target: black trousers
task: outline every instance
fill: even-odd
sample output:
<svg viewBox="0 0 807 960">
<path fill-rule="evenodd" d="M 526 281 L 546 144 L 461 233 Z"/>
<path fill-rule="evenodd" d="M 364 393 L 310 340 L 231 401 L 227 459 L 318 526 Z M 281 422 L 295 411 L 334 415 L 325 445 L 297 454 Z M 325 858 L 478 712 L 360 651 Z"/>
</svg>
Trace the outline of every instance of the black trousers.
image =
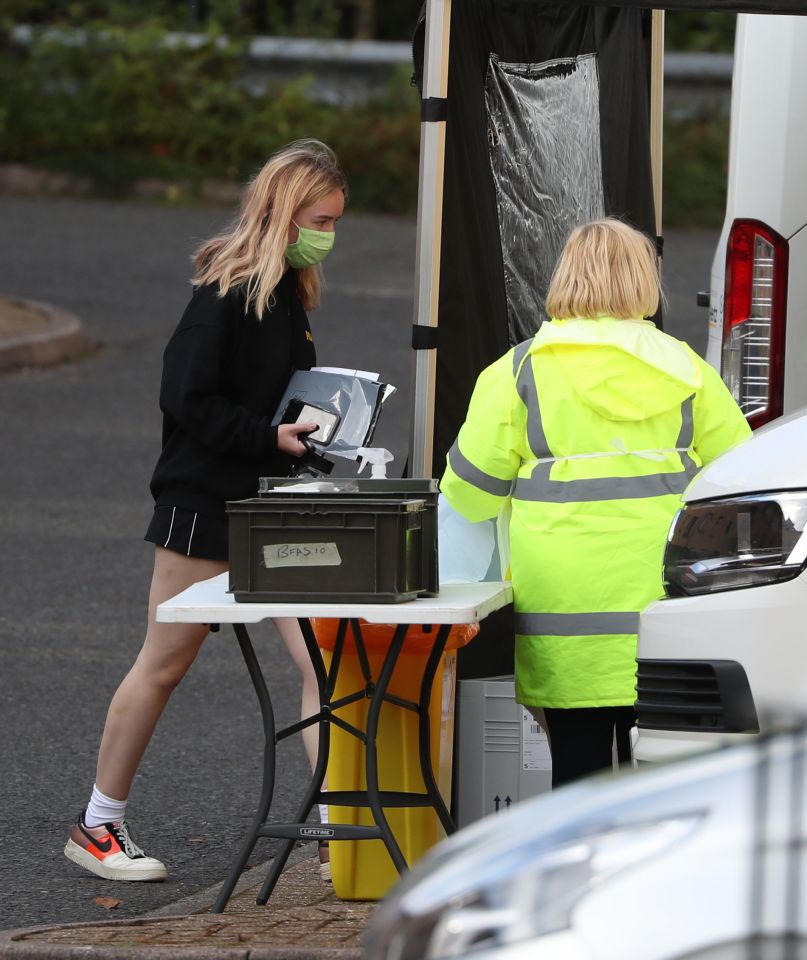
<svg viewBox="0 0 807 960">
<path fill-rule="evenodd" d="M 553 765 L 552 780 L 553 788 L 573 781 L 598 771 L 611 767 L 613 742 L 615 734 L 619 764 L 630 761 L 630 730 L 635 724 L 636 716 L 633 707 L 561 708 L 543 708 L 550 744 Z"/>
</svg>

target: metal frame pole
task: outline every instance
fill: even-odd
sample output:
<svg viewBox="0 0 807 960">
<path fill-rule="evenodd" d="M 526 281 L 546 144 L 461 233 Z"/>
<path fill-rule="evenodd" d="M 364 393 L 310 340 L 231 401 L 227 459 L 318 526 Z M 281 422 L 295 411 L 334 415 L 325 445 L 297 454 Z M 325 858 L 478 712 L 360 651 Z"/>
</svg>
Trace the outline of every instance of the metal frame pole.
<svg viewBox="0 0 807 960">
<path fill-rule="evenodd" d="M 445 145 L 445 120 L 424 119 L 421 124 L 415 287 L 414 325 L 436 328 L 438 324 L 438 308 Z M 432 474 L 432 457 L 436 368 L 436 349 L 416 349 L 413 362 L 413 380 L 409 461 L 411 477 L 429 478 Z M 432 98 L 445 100 L 447 96 L 451 0 L 427 0 L 423 92 L 424 100 Z"/>
<path fill-rule="evenodd" d="M 663 186 L 663 124 L 664 102 L 664 60 L 665 10 L 652 10 L 650 99 L 650 138 L 651 164 L 657 236 L 662 236 Z"/>
</svg>

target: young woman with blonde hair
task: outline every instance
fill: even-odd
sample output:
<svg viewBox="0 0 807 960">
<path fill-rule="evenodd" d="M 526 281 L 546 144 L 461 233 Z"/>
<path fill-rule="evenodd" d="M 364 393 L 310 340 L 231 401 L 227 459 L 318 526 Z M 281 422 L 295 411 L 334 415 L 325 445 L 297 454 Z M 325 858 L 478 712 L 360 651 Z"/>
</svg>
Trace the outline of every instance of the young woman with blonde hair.
<svg viewBox="0 0 807 960">
<path fill-rule="evenodd" d="M 580 227 L 571 233 L 554 272 L 547 295 L 547 311 L 553 319 L 542 324 L 534 338 L 516 347 L 479 375 L 465 422 L 450 453 L 440 489 L 452 506 L 472 522 L 495 517 L 508 500 L 512 509 L 510 524 L 511 568 L 515 606 L 517 699 L 546 723 L 552 752 L 554 787 L 610 765 L 615 735 L 623 758 L 628 755 L 628 733 L 634 722 L 636 636 L 640 610 L 663 594 L 662 559 L 667 533 L 686 486 L 698 469 L 749 435 L 749 426 L 717 373 L 684 343 L 661 332 L 648 318 L 658 310 L 660 287 L 655 247 L 648 238 L 619 220 L 603 219 Z"/>
<path fill-rule="evenodd" d="M 318 305 L 321 281 L 319 263 L 332 247 L 335 228 L 345 206 L 346 182 L 332 150 L 314 140 L 293 142 L 273 155 L 245 190 L 240 213 L 228 231 L 202 244 L 196 254 L 192 297 L 165 351 L 159 403 L 163 414 L 162 449 L 150 484 L 156 507 L 145 538 L 156 546 L 148 609 L 148 627 L 142 650 L 111 701 L 100 746 L 95 783 L 88 805 L 73 828 L 65 849 L 66 857 L 107 880 L 163 880 L 168 872 L 159 860 L 146 856 L 133 840 L 125 818 L 126 802 L 134 775 L 168 699 L 196 657 L 209 628 L 203 625 L 157 623 L 155 607 L 194 583 L 226 571 L 228 549 L 225 501 L 256 496 L 259 476 L 283 476 L 306 450 L 299 436 L 316 428 L 312 422 L 271 426 L 271 420 L 293 370 L 313 367 L 316 357 L 306 312 Z M 316 684 L 296 620 L 274 621 L 303 676 L 303 716 L 319 710 Z M 305 746 L 312 761 L 316 754 L 316 734 L 310 732 Z"/>
</svg>

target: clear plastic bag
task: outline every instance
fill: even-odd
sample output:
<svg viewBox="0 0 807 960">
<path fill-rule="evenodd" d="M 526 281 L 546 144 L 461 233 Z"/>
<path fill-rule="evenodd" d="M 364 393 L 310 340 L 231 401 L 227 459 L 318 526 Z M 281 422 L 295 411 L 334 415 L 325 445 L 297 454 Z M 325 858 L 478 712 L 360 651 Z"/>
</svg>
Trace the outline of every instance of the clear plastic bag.
<svg viewBox="0 0 807 960">
<path fill-rule="evenodd" d="M 509 531 L 510 501 L 506 500 L 498 517 L 494 519 L 473 523 L 454 510 L 441 493 L 438 502 L 439 579 L 441 583 L 495 581 L 509 579 Z"/>
<path fill-rule="evenodd" d="M 599 83 L 596 55 L 588 55 L 536 64 L 503 63 L 494 55 L 490 56 L 485 89 L 490 160 L 495 183 L 507 298 L 510 342 L 515 344 L 533 336 L 546 316 L 545 307 L 546 293 L 554 266 L 572 228 L 605 215 L 600 136 Z"/>
<path fill-rule="evenodd" d="M 273 426 L 283 422 L 299 422 L 308 420 L 322 425 L 309 439 L 318 452 L 358 460 L 360 448 L 369 446 L 388 384 L 352 374 L 317 370 L 294 371 L 272 421 Z M 321 438 L 317 435 L 323 431 Z"/>
</svg>

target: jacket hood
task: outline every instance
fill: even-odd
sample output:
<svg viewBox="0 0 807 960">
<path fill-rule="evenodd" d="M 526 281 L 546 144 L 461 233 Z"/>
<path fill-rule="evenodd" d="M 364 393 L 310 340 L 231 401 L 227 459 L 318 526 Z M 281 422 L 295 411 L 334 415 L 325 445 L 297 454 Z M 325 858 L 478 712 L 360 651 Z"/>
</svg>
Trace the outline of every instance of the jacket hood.
<svg viewBox="0 0 807 960">
<path fill-rule="evenodd" d="M 703 384 L 696 356 L 686 344 L 658 330 L 650 320 L 620 320 L 609 317 L 593 319 L 554 320 L 543 324 L 534 338 L 529 353 L 550 352 L 583 402 L 606 419 L 621 421 L 643 420 L 678 406 Z"/>
</svg>

